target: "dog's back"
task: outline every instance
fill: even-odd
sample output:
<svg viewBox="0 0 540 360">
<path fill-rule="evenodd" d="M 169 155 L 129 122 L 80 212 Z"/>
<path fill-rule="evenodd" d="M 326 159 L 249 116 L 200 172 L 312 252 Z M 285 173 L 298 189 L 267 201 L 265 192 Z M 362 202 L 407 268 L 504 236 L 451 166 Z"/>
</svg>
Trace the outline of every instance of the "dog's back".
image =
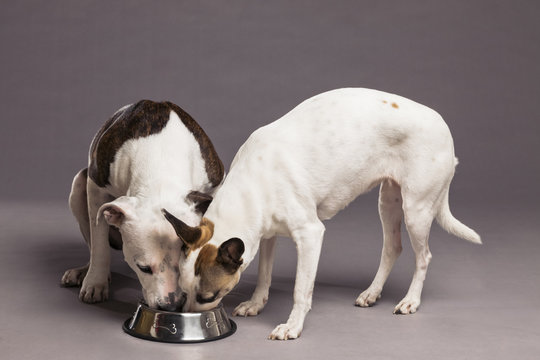
<svg viewBox="0 0 540 360">
<path fill-rule="evenodd" d="M 159 183 L 173 178 L 175 183 L 195 185 L 197 190 L 208 191 L 219 184 L 223 177 L 223 167 L 208 137 L 196 122 L 181 108 L 171 102 L 155 102 L 148 100 L 142 100 L 134 104 L 126 106 L 117 111 L 101 128 L 92 141 L 89 156 L 89 176 L 99 187 L 105 187 L 117 196 L 124 195 L 135 181 L 140 186 L 152 185 L 157 187 Z"/>
<path fill-rule="evenodd" d="M 315 199 L 320 217 L 324 219 L 330 218 L 355 198 L 380 183 L 382 179 L 389 178 L 399 183 L 417 181 L 428 172 L 444 181 L 453 175 L 455 161 L 452 138 L 446 125 L 439 114 L 427 107 L 400 96 L 374 90 L 358 88 L 347 88 L 327 92 L 306 100 L 280 119 L 255 131 L 238 153 L 232 166 L 249 166 L 251 172 L 263 178 L 269 176 L 275 177 L 276 193 L 291 192 L 307 199 Z M 275 174 L 274 169 L 289 169 Z"/>
</svg>

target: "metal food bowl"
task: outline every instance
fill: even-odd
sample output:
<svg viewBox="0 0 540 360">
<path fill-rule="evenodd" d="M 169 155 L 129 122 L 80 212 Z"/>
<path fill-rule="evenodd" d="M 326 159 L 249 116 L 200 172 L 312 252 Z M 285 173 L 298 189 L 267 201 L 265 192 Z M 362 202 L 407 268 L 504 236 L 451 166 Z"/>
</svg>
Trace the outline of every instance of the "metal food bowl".
<svg viewBox="0 0 540 360">
<path fill-rule="evenodd" d="M 123 325 L 123 330 L 130 335 L 143 339 L 161 342 L 176 343 L 191 343 L 211 341 L 220 339 L 233 334 L 236 330 L 236 325 L 233 321 L 229 320 L 222 304 L 211 310 L 198 313 L 185 313 L 164 311 L 150 308 L 145 304 L 140 302 L 132 318 L 126 320 Z"/>
</svg>

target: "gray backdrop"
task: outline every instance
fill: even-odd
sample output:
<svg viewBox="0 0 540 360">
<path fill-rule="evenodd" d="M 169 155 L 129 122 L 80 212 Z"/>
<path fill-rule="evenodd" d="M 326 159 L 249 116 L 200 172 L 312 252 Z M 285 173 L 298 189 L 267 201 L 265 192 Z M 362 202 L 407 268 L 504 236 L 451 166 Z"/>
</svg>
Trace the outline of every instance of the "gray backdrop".
<svg viewBox="0 0 540 360">
<path fill-rule="evenodd" d="M 294 354 L 318 358 L 354 357 L 377 358 L 483 358 L 510 357 L 533 358 L 540 353 L 538 326 L 540 228 L 539 224 L 540 142 L 539 100 L 540 88 L 540 1 L 490 1 L 284 0 L 174 1 L 2 1 L 0 6 L 0 247 L 0 282 L 2 296 L 0 342 L 10 358 L 71 358 L 74 351 L 79 358 L 133 358 L 148 356 L 208 358 L 217 353 L 236 358 L 274 358 Z M 227 169 L 235 153 L 252 131 L 282 116 L 301 101 L 323 91 L 346 86 L 370 87 L 406 96 L 440 112 L 451 129 L 460 163 L 451 188 L 450 204 L 456 216 L 481 234 L 486 245 L 476 247 L 449 236 L 434 225 L 430 244 L 435 257 L 428 273 L 421 311 L 412 317 L 393 317 L 390 310 L 405 294 L 413 272 L 414 259 L 404 234 L 404 252 L 391 275 L 380 304 L 370 309 L 355 309 L 351 305 L 360 291 L 368 286 L 377 268 L 381 245 L 375 191 L 359 199 L 328 223 L 312 310 L 302 339 L 285 347 L 263 340 L 276 324 L 285 320 L 291 305 L 296 250 L 290 242 L 280 240 L 270 303 L 256 321 L 238 319 L 239 334 L 208 346 L 179 348 L 142 342 L 122 335 L 118 325 L 128 316 L 140 292 L 136 279 L 117 252 L 113 258 L 113 279 L 110 302 L 93 307 L 77 302 L 77 290 L 60 289 L 57 285 L 64 270 L 87 262 L 88 252 L 66 205 L 73 174 L 86 165 L 88 146 L 99 126 L 119 107 L 143 98 L 173 101 L 190 113 L 208 133 Z M 225 304 L 229 310 L 253 291 L 256 261 Z M 35 306 L 40 300 L 47 312 Z"/>
<path fill-rule="evenodd" d="M 453 185 L 453 195 L 466 197 L 477 202 L 521 199 L 525 201 L 533 194 L 538 198 L 540 122 L 537 115 L 540 90 L 540 28 L 537 21 L 540 7 L 536 1 L 252 1 L 3 1 L 1 15 L 0 90 L 1 108 L 0 199 L 66 199 L 74 172 L 85 166 L 89 142 L 101 124 L 119 107 L 142 98 L 173 101 L 188 111 L 207 130 L 227 168 L 237 149 L 253 130 L 276 119 L 306 98 L 329 89 L 350 86 L 369 87 L 403 95 L 438 110 L 450 126 L 461 163 Z"/>
</svg>

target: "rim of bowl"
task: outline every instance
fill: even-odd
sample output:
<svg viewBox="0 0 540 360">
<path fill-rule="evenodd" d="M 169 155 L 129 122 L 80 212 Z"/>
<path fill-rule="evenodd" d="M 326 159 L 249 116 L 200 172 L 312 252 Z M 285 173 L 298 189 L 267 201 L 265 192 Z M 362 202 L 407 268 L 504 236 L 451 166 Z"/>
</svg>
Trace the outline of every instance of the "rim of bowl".
<svg viewBox="0 0 540 360">
<path fill-rule="evenodd" d="M 165 314 L 181 316 L 200 316 L 206 313 L 212 313 L 220 310 L 223 308 L 223 304 L 220 302 L 215 308 L 208 310 L 200 312 L 180 312 L 168 311 L 157 309 L 151 308 L 143 301 L 139 301 L 138 306 L 142 307 L 144 311 L 146 311 L 154 313 Z"/>
</svg>

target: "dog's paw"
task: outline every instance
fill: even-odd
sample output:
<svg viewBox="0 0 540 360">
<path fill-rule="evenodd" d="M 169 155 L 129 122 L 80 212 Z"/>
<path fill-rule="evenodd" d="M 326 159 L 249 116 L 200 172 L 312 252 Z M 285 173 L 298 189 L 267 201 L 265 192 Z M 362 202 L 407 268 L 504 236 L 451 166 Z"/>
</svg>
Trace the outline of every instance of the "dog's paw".
<svg viewBox="0 0 540 360">
<path fill-rule="evenodd" d="M 88 276 L 84 279 L 79 295 L 79 299 L 86 303 L 95 303 L 104 301 L 108 299 L 109 293 L 109 281 L 101 282 L 97 282 L 89 281 Z"/>
<path fill-rule="evenodd" d="M 361 307 L 368 307 L 373 305 L 381 296 L 380 291 L 375 291 L 370 288 L 368 288 L 368 289 L 361 293 L 358 297 L 355 302 L 355 305 Z"/>
<path fill-rule="evenodd" d="M 236 307 L 232 313 L 233 316 L 243 316 L 245 317 L 250 316 L 254 316 L 258 315 L 265 305 L 264 303 L 251 300 L 240 303 L 237 307 Z"/>
<path fill-rule="evenodd" d="M 292 326 L 288 324 L 281 324 L 276 327 L 269 336 L 268 339 L 273 340 L 286 340 L 295 339 L 300 336 L 302 330 L 302 326 Z"/>
<path fill-rule="evenodd" d="M 412 314 L 416 312 L 420 304 L 420 299 L 415 299 L 411 297 L 405 297 L 395 308 L 393 312 L 395 314 L 404 314 L 402 315 Z"/>
<path fill-rule="evenodd" d="M 61 280 L 61 285 L 67 287 L 77 287 L 81 285 L 87 273 L 88 269 L 88 265 L 77 268 L 67 270 L 64 274 Z"/>
</svg>

